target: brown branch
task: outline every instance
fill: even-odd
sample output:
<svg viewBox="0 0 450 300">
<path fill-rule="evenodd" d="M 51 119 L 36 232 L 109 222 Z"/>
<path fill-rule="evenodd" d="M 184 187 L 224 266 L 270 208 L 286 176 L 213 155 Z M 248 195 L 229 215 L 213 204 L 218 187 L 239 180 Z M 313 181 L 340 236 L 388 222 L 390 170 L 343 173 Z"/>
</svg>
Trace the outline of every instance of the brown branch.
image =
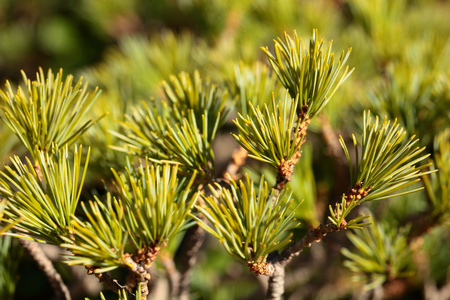
<svg viewBox="0 0 450 300">
<path fill-rule="evenodd" d="M 235 149 L 232 155 L 231 160 L 227 167 L 225 172 L 224 173 L 223 178 L 229 178 L 225 175 L 228 174 L 234 180 L 236 180 L 239 169 L 245 164 L 248 153 L 248 151 L 242 147 L 240 145 L 239 148 Z"/>
<path fill-rule="evenodd" d="M 122 290 L 126 290 L 126 287 L 121 285 L 117 280 L 112 278 L 109 274 L 105 272 L 103 273 L 95 273 L 96 267 L 86 267 L 88 276 L 89 275 L 93 275 L 99 279 L 99 282 L 104 283 L 106 288 L 107 288 L 115 293 L 119 293 L 121 289 Z"/>
<path fill-rule="evenodd" d="M 63 281 L 60 274 L 57 271 L 50 260 L 45 254 L 37 242 L 31 240 L 25 239 L 19 239 L 19 242 L 22 246 L 33 259 L 37 264 L 39 268 L 44 274 L 46 276 L 55 292 L 57 299 L 61 299 L 70 300 L 71 296 L 69 291 L 67 287 Z"/>
<path fill-rule="evenodd" d="M 336 232 L 347 228 L 347 223 L 344 219 L 339 227 L 329 220 L 328 220 L 308 232 L 301 240 L 293 242 L 291 245 L 280 254 L 276 252 L 272 253 L 266 260 L 274 267 L 269 268 L 270 272 L 264 274 L 270 276 L 269 281 L 268 293 L 267 294 L 269 299 L 281 299 L 281 295 L 284 293 L 284 270 L 281 274 L 280 267 L 284 268 L 292 259 L 295 256 L 299 255 L 305 247 L 310 247 L 312 243 L 321 241 L 324 236 L 331 232 Z M 347 200 L 347 204 L 353 201 L 359 200 L 366 196 L 367 196 L 368 190 L 364 190 L 358 183 L 354 188 L 349 189 L 345 195 L 345 199 Z M 283 276 L 283 280 L 278 277 Z M 272 294 L 274 298 L 270 298 Z"/>
<path fill-rule="evenodd" d="M 309 231 L 301 240 L 294 242 L 286 249 L 279 255 L 272 258 L 272 263 L 281 263 L 285 265 L 291 261 L 293 257 L 299 255 L 305 248 L 310 247 L 313 242 L 320 242 L 322 238 L 331 232 L 336 232 L 345 229 L 345 225 L 338 227 L 329 221 L 327 220 L 326 222 L 321 224 L 317 227 Z"/>
<path fill-rule="evenodd" d="M 39 164 L 37 163 L 36 162 L 33 166 L 38 177 L 38 178 L 40 181 L 44 186 L 45 188 L 45 183 L 43 177 L 42 171 Z"/>
<path fill-rule="evenodd" d="M 319 242 L 327 233 L 339 231 L 346 228 L 344 227 L 340 228 L 328 221 L 311 230 L 300 240 L 291 244 L 289 247 L 280 254 L 275 253 L 267 258 L 271 266 L 269 276 L 269 284 L 267 292 L 267 299 L 277 300 L 282 299 L 282 295 L 284 294 L 284 278 L 285 274 L 284 267 L 290 262 L 294 256 L 296 256 L 302 252 L 305 247 L 310 247 L 313 242 Z"/>
<path fill-rule="evenodd" d="M 134 277 L 134 281 L 136 285 L 141 287 L 141 294 L 143 299 L 146 299 L 149 293 L 148 284 L 151 277 L 149 270 L 159 254 L 161 249 L 159 246 L 146 246 L 140 249 L 137 249 L 133 255 L 126 253 L 123 257 Z"/>
<path fill-rule="evenodd" d="M 298 122 L 300 122 L 299 128 L 296 134 L 290 142 L 299 146 L 299 147 L 296 153 L 288 160 L 282 161 L 278 168 L 277 176 L 275 185 L 273 188 L 275 195 L 279 194 L 291 180 L 295 165 L 297 164 L 301 156 L 301 146 L 305 143 L 307 131 L 310 120 L 306 113 L 308 108 L 306 105 L 297 109 L 298 118 Z M 287 262 L 280 261 L 276 252 L 273 261 L 268 261 L 270 262 L 267 273 L 263 275 L 269 275 L 269 279 L 267 293 L 267 299 L 277 300 L 282 299 L 284 292 L 284 283 L 285 271 L 284 269 Z"/>
<path fill-rule="evenodd" d="M 298 151 L 294 154 L 292 158 L 282 161 L 280 165 L 278 165 L 277 169 L 277 175 L 276 182 L 273 188 L 278 195 L 291 180 L 291 177 L 294 171 L 294 167 L 298 162 L 301 156 L 301 146 L 305 143 L 306 139 L 307 129 L 310 122 L 309 118 L 306 116 L 301 116 L 299 120 L 300 124 L 299 130 L 296 135 L 290 142 L 300 146 L 299 147 Z"/>
<path fill-rule="evenodd" d="M 273 272 L 272 276 L 269 277 L 268 283 L 269 283 L 267 291 L 266 299 L 275 300 L 279 300 L 283 299 L 284 289 L 285 269 L 285 265 L 284 265 L 280 263 L 276 263 L 274 264 L 273 265 Z"/>
<path fill-rule="evenodd" d="M 180 281 L 180 274 L 177 269 L 174 260 L 168 255 L 161 255 L 160 257 L 160 261 L 164 266 L 166 270 L 167 277 L 169 281 L 170 289 L 170 294 L 173 295 L 177 295 L 179 294 L 180 286 L 179 287 Z"/>
<path fill-rule="evenodd" d="M 193 265 L 196 263 L 198 254 L 201 247 L 205 239 L 206 235 L 205 231 L 198 225 L 195 225 L 186 231 L 185 235 L 174 257 L 175 263 L 179 266 L 179 270 L 180 278 L 178 295 L 173 295 L 178 297 L 181 300 L 189 298 L 189 291 L 190 277 L 192 270 Z"/>
<path fill-rule="evenodd" d="M 148 287 L 148 281 L 149 281 L 151 277 L 149 271 L 148 273 L 148 269 L 141 264 L 136 262 L 128 256 L 124 259 L 130 267 L 131 265 L 130 269 L 134 276 L 134 281 L 136 282 L 136 286 L 140 285 L 141 289 L 142 297 L 145 300 L 149 292 Z"/>
</svg>

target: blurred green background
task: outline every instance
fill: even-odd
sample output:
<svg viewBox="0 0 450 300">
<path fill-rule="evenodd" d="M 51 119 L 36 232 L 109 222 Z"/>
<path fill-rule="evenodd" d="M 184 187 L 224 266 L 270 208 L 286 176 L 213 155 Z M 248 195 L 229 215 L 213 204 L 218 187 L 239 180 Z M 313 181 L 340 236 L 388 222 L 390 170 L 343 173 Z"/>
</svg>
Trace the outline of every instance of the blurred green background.
<svg viewBox="0 0 450 300">
<path fill-rule="evenodd" d="M 356 69 L 324 111 L 311 125 L 307 144 L 296 177 L 290 185 L 297 200 L 304 199 L 303 210 L 298 215 L 306 229 L 323 221 L 328 203 L 333 203 L 346 188 L 346 175 L 335 138 L 341 133 L 348 141 L 352 132 L 359 132 L 363 109 L 370 109 L 374 114 L 398 120 L 410 135 L 417 135 L 429 152 L 437 151 L 434 140 L 450 125 L 450 1 L 438 0 L 186 0 L 22 0 L 0 0 L 0 80 L 3 85 L 6 79 L 19 85 L 23 69 L 30 79 L 39 68 L 58 70 L 84 77 L 92 86 L 99 86 L 103 91 L 92 113 L 92 118 L 109 112 L 84 138 L 83 143 L 93 147 L 91 163 L 91 181 L 86 188 L 86 199 L 101 186 L 100 178 L 111 178 L 110 167 L 124 165 L 124 155 L 107 147 L 120 144 L 108 130 L 120 130 L 118 124 L 136 103 L 152 98 L 161 98 L 160 82 L 179 72 L 197 69 L 216 83 L 228 88 L 232 97 L 244 98 L 246 83 L 249 89 L 255 85 L 254 74 L 264 74 L 269 88 L 259 94 L 263 103 L 273 90 L 277 95 L 280 88 L 270 73 L 261 46 L 273 46 L 273 39 L 295 31 L 307 42 L 316 27 L 321 38 L 334 41 L 333 48 L 337 56 L 342 50 L 353 47 L 348 65 Z M 344 268 L 339 250 L 343 245 L 352 248 L 342 232 L 309 249 L 291 266 L 286 281 L 286 299 L 355 299 L 364 294 L 361 283 L 352 283 L 350 271 Z M 449 227 L 444 218 L 429 228 L 429 234 L 422 233 L 415 236 L 416 254 L 408 258 L 415 275 L 385 285 L 385 299 L 424 299 L 424 283 L 433 281 L 438 287 L 448 284 L 450 275 L 449 258 L 450 241 Z M 209 240 L 195 270 L 192 285 L 192 299 L 261 299 L 263 283 L 248 274 L 245 268 L 228 257 L 214 241 Z M 387 223 L 403 225 L 416 222 L 414 218 L 430 211 L 429 195 L 424 192 L 368 207 L 377 219 L 384 219 Z M 25 255 L 18 266 L 3 265 L 0 274 L 17 274 L 16 299 L 53 299 L 51 288 Z M 88 284 L 75 284 L 82 276 L 62 264 L 56 264 L 71 288 L 82 291 L 77 299 L 99 296 L 96 287 L 89 291 Z M 20 146 L 4 125 L 0 125 L 0 158 L 6 163 L 8 155 L 24 153 Z M 235 145 L 228 135 L 233 129 L 230 122 L 219 140 L 233 146 L 225 152 L 217 145 L 218 173 L 223 171 Z M 262 173 L 273 180 L 273 173 L 250 163 L 248 169 L 255 177 Z M 238 76 L 243 77 L 244 87 L 239 85 Z M 160 267 L 159 273 L 163 278 L 164 270 Z M 9 279 L 0 277 L 4 285 Z"/>
</svg>

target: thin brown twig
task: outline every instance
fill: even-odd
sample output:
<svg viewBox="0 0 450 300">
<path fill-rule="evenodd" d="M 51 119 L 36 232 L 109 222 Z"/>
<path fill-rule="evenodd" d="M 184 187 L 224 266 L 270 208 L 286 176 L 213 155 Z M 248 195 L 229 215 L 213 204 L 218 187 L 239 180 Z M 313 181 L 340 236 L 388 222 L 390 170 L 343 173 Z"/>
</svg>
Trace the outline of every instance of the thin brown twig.
<svg viewBox="0 0 450 300">
<path fill-rule="evenodd" d="M 268 297 L 271 295 L 279 295 L 278 298 L 270 296 L 272 297 L 268 299 L 281 299 L 284 290 L 284 286 L 280 286 L 281 282 L 281 279 L 274 280 L 272 277 L 280 277 L 281 272 L 276 269 L 284 268 L 292 259 L 294 257 L 300 254 L 306 247 L 310 247 L 312 243 L 321 241 L 324 236 L 331 232 L 337 232 L 341 230 L 347 229 L 347 224 L 345 220 L 343 220 L 340 226 L 335 225 L 329 219 L 315 228 L 307 232 L 307 233 L 302 239 L 295 241 L 280 254 L 276 253 L 276 252 L 269 256 L 267 260 L 272 267 L 268 269 L 271 271 L 266 275 L 270 276 L 269 280 Z M 345 198 L 351 201 L 357 197 L 361 199 L 367 195 L 367 191 L 363 191 L 355 190 L 355 186 L 353 189 L 349 189 L 345 195 Z M 281 276 L 285 276 L 283 272 Z"/>
<path fill-rule="evenodd" d="M 285 266 L 291 261 L 294 256 L 296 256 L 302 252 L 305 247 L 310 247 L 313 242 L 319 242 L 328 232 L 335 232 L 346 228 L 340 228 L 328 221 L 311 230 L 300 240 L 295 242 L 280 254 L 275 253 L 267 258 L 270 266 L 269 271 L 269 284 L 267 292 L 267 299 L 274 300 L 281 300 L 284 293 L 284 286 Z"/>
<path fill-rule="evenodd" d="M 57 299 L 66 300 L 70 300 L 71 296 L 69 290 L 63 281 L 61 276 L 54 267 L 52 263 L 42 250 L 37 242 L 31 240 L 25 239 L 19 239 L 19 242 L 22 246 L 38 265 L 40 270 L 42 271 L 49 281 L 51 285 L 55 292 Z"/>
<path fill-rule="evenodd" d="M 235 179 L 236 181 L 238 172 L 243 165 L 245 164 L 247 156 L 248 156 L 248 151 L 241 146 L 238 147 L 240 148 L 235 149 L 232 155 L 231 160 L 227 167 L 225 172 L 224 173 L 223 178 L 228 178 L 227 173 L 234 181 Z"/>
<path fill-rule="evenodd" d="M 293 157 L 288 160 L 282 161 L 280 165 L 278 166 L 276 182 L 273 188 L 278 195 L 291 180 L 291 177 L 294 171 L 294 167 L 298 162 L 301 156 L 301 146 L 305 143 L 306 139 L 307 129 L 310 122 L 309 118 L 304 116 L 300 119 L 301 123 L 297 135 L 293 138 L 291 142 L 299 145 L 299 149 L 293 156 Z"/>
<path fill-rule="evenodd" d="M 180 280 L 179 285 L 178 295 L 173 295 L 178 297 L 178 299 L 183 300 L 189 298 L 189 293 L 190 277 L 192 270 L 193 265 L 196 263 L 198 254 L 201 246 L 202 246 L 206 236 L 205 232 L 199 225 L 195 225 L 188 229 L 185 234 L 180 246 L 175 254 L 174 258 L 175 262 L 179 267 Z"/>
<path fill-rule="evenodd" d="M 173 258 L 169 257 L 169 255 L 161 255 L 160 257 L 160 261 L 164 266 L 166 270 L 167 277 L 169 281 L 170 289 L 170 294 L 173 295 L 177 295 L 179 294 L 180 286 L 179 287 L 180 281 L 180 274 L 177 269 L 174 261 Z"/>
<path fill-rule="evenodd" d="M 298 241 L 294 242 L 286 249 L 282 253 L 276 257 L 274 262 L 281 263 L 285 265 L 291 261 L 293 257 L 298 255 L 306 248 L 311 246 L 313 242 L 320 242 L 324 236 L 331 232 L 336 232 L 345 229 L 345 225 L 338 227 L 329 221 L 328 220 L 317 227 L 309 231 L 303 238 Z"/>
<path fill-rule="evenodd" d="M 286 266 L 280 263 L 276 263 L 274 264 L 273 265 L 273 273 L 269 278 L 269 287 L 267 291 L 266 299 L 273 300 L 278 300 L 282 299 L 284 292 L 285 267 Z"/>
<path fill-rule="evenodd" d="M 112 278 L 109 274 L 105 272 L 103 273 L 96 273 L 94 272 L 96 268 L 94 267 L 86 267 L 88 276 L 89 275 L 93 275 L 98 278 L 100 282 L 105 284 L 106 288 L 107 288 L 115 293 L 119 293 L 121 289 L 122 290 L 126 290 L 126 287 L 121 285 L 117 280 Z"/>
<path fill-rule="evenodd" d="M 296 134 L 290 142 L 299 146 L 299 147 L 296 153 L 288 160 L 282 162 L 278 167 L 276 182 L 273 188 L 275 198 L 285 187 L 287 183 L 291 181 L 291 177 L 294 171 L 294 168 L 301 156 L 301 146 L 305 143 L 307 131 L 310 120 L 306 113 L 308 108 L 306 105 L 297 109 L 298 118 L 298 122 L 300 122 L 299 128 Z M 284 268 L 287 263 L 281 262 L 278 259 L 278 253 L 274 253 L 275 260 L 270 261 L 267 268 L 268 272 L 264 274 L 269 276 L 268 287 L 266 295 L 267 299 L 275 300 L 282 299 L 284 292 L 284 280 L 285 272 Z"/>
</svg>

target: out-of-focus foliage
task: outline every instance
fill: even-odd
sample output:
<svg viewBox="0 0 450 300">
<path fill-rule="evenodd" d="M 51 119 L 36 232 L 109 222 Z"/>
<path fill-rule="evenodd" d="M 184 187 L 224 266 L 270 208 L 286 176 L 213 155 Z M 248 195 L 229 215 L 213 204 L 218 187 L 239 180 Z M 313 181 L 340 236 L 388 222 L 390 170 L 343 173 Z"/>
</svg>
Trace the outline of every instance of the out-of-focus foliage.
<svg viewBox="0 0 450 300">
<path fill-rule="evenodd" d="M 439 219 L 439 222 L 449 222 L 448 218 L 450 214 L 450 139 L 450 129 L 448 128 L 435 137 L 434 151 L 435 149 L 435 167 L 440 171 L 429 176 L 431 177 L 424 177 L 425 185 L 427 191 L 427 195 L 432 207 L 432 215 Z"/>
<path fill-rule="evenodd" d="M 14 299 L 15 290 L 17 281 L 19 276 L 18 269 L 20 261 L 23 251 L 21 247 L 19 247 L 17 240 L 16 240 L 9 236 L 0 236 L 0 299 L 10 300 Z"/>
<path fill-rule="evenodd" d="M 388 280 L 393 280 L 399 278 L 412 276 L 414 273 L 412 269 L 412 249 L 408 247 L 407 239 L 409 228 L 402 228 L 398 229 L 386 223 L 371 225 L 367 230 L 357 230 L 354 234 L 348 233 L 348 237 L 357 250 L 352 252 L 345 248 L 342 249 L 342 254 L 348 258 L 343 264 L 357 274 L 352 278 L 356 281 L 361 281 L 367 283 L 365 288 L 370 289 L 382 284 Z"/>
</svg>

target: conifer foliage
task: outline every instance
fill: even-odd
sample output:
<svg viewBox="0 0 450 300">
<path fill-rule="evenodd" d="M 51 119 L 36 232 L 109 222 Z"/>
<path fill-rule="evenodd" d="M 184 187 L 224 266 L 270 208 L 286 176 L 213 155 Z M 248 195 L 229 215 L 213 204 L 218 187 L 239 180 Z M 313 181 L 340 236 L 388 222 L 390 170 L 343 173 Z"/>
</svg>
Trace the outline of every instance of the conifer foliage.
<svg viewBox="0 0 450 300">
<path fill-rule="evenodd" d="M 171 286 L 170 297 L 181 299 L 189 292 L 189 265 L 175 264 L 176 260 L 194 261 L 201 244 L 191 242 L 200 237 L 194 233 L 205 232 L 218 241 L 229 255 L 247 267 L 255 275 L 269 277 L 267 299 L 282 299 L 284 291 L 284 269 L 296 256 L 329 233 L 352 229 L 361 230 L 348 236 L 359 252 L 344 249 L 345 265 L 353 272 L 371 275 L 356 277 L 366 283 L 369 290 L 390 279 L 409 276 L 412 252 L 403 252 L 411 227 L 405 227 L 398 231 L 387 229 L 385 224 L 366 229 L 372 222 L 367 214 L 361 214 L 360 205 L 405 195 L 422 190 L 417 184 L 425 175 L 425 186 L 437 218 L 448 209 L 448 176 L 436 172 L 424 147 L 418 147 L 419 139 L 409 135 L 396 120 L 364 111 L 361 132 L 352 136 L 353 148 L 348 147 L 344 137 L 339 138 L 350 175 L 344 194 L 330 201 L 324 221 L 307 230 L 297 217 L 302 209 L 302 201 L 293 197 L 293 175 L 302 157 L 302 146 L 309 141 L 310 127 L 354 70 L 347 65 L 352 49 L 342 51 L 338 56 L 333 53 L 332 44 L 321 39 L 315 29 L 308 44 L 295 33 L 274 40 L 274 51 L 262 47 L 273 73 L 257 64 L 259 78 L 255 88 L 256 99 L 243 83 L 251 72 L 239 64 L 227 84 L 217 84 L 199 70 L 174 74 L 161 84 L 162 90 L 159 96 L 132 106 L 119 120 L 120 125 L 107 132 L 117 143 L 109 148 L 128 154 L 121 169 L 111 168 L 104 179 L 104 193 L 85 197 L 83 190 L 89 180 L 90 157 L 96 146 L 82 146 L 82 136 L 101 118 L 89 119 L 89 112 L 101 94 L 98 88 L 92 90 L 80 79 L 74 83 L 73 76 L 40 69 L 33 81 L 23 73 L 23 84 L 15 89 L 10 82 L 0 93 L 2 120 L 26 148 L 29 155 L 12 157 L 0 174 L 0 216 L 3 225 L 0 232 L 10 236 L 59 246 L 65 250 L 63 261 L 69 265 L 82 265 L 122 299 L 145 299 L 150 293 L 149 284 L 157 261 L 166 267 Z M 233 137 L 245 155 L 258 161 L 260 167 L 268 166 L 276 179 L 271 184 L 263 175 L 256 179 L 242 168 L 239 174 L 219 175 L 213 145 L 223 127 L 231 128 Z M 448 131 L 436 139 L 437 167 L 448 168 Z M 113 271 L 119 269 L 131 274 L 127 282 L 120 282 Z"/>
</svg>

